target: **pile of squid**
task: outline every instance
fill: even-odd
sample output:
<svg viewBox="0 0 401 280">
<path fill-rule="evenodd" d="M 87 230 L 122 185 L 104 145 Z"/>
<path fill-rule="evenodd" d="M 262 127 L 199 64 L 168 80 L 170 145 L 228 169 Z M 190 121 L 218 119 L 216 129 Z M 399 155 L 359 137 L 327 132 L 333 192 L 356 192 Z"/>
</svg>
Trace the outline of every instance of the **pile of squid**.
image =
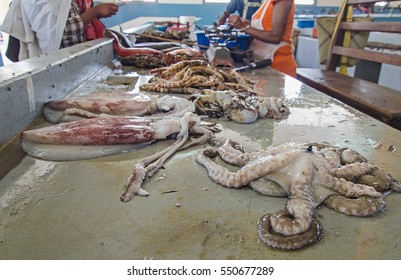
<svg viewBox="0 0 401 280">
<path fill-rule="evenodd" d="M 44 117 L 51 123 L 55 124 L 41 128 L 28 130 L 21 133 L 21 145 L 24 151 L 29 155 L 36 158 L 53 161 L 65 161 L 97 158 L 138 149 L 160 140 L 171 138 L 176 140 L 171 146 L 151 156 L 139 160 L 135 165 L 131 174 L 125 183 L 126 190 L 120 198 L 122 202 L 127 202 L 136 194 L 143 196 L 150 194 L 140 187 L 144 180 L 154 175 L 173 154 L 180 149 L 207 142 L 213 136 L 214 128 L 201 122 L 200 117 L 193 113 L 194 107 L 192 102 L 181 97 L 165 96 L 158 98 L 142 94 L 127 94 L 94 93 L 82 96 L 50 101 L 44 104 Z M 198 137 L 194 138 L 189 135 Z"/>
<path fill-rule="evenodd" d="M 122 34 L 111 30 L 106 30 L 106 36 L 113 38 L 113 49 L 116 54 L 120 58 L 122 65 L 129 66 L 135 66 L 141 68 L 154 68 L 166 66 L 182 61 L 195 59 L 206 60 L 206 58 L 202 51 L 190 47 L 178 46 L 161 50 L 148 47 L 135 47 L 129 42 L 122 44 L 121 40 L 123 40 Z"/>
<path fill-rule="evenodd" d="M 196 60 L 188 60 L 179 62 L 167 67 L 158 68 L 150 71 L 154 76 L 150 79 L 148 83 L 140 86 L 140 91 L 145 91 L 167 93 L 186 93 L 190 94 L 199 93 L 204 89 L 217 90 L 233 90 L 239 92 L 253 92 L 255 82 L 245 77 L 241 76 L 238 72 L 233 69 L 219 69 L 212 67 L 204 60 L 194 59 Z"/>
</svg>

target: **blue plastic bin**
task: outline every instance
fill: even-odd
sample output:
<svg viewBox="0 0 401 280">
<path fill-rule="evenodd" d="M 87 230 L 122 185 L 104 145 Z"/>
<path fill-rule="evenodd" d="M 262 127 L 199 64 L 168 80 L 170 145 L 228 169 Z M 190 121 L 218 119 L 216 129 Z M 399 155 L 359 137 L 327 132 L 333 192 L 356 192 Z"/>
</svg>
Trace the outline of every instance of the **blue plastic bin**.
<svg viewBox="0 0 401 280">
<path fill-rule="evenodd" d="M 208 39 L 205 34 L 205 31 L 195 31 L 195 34 L 197 38 L 197 42 L 200 46 L 201 45 L 206 47 L 200 47 L 200 49 L 204 50 L 208 48 L 210 43 Z"/>
<path fill-rule="evenodd" d="M 299 19 L 297 24 L 299 28 L 313 28 L 315 24 L 315 20 L 313 19 Z"/>
<path fill-rule="evenodd" d="M 246 34 L 240 34 L 242 35 L 238 35 L 237 39 L 237 43 L 239 48 L 244 51 L 249 49 L 250 39 L 250 35 Z"/>
<path fill-rule="evenodd" d="M 239 34 L 237 38 L 236 42 L 229 42 L 226 46 L 229 48 L 234 48 L 238 47 L 241 50 L 248 50 L 250 41 L 250 36 L 246 34 Z M 200 45 L 208 47 L 210 43 L 208 38 L 206 37 L 205 32 L 206 31 L 197 31 L 195 32 L 197 39 L 197 43 Z M 201 47 L 201 49 L 207 49 L 202 47 Z M 221 42 L 223 42 L 222 39 Z"/>
</svg>

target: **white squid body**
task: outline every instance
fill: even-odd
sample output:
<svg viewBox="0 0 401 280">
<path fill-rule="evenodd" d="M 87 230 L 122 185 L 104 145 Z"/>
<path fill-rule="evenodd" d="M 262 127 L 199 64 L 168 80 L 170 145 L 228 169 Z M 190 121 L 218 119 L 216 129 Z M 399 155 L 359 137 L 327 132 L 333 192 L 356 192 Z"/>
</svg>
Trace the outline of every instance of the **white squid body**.
<svg viewBox="0 0 401 280">
<path fill-rule="evenodd" d="M 165 139 L 181 130 L 180 118 L 168 117 L 161 120 L 155 121 L 138 117 L 120 116 L 113 117 L 86 119 L 54 125 L 46 127 L 22 132 L 21 137 L 21 144 L 24 151 L 30 156 L 46 160 L 60 161 L 90 159 L 125 152 L 143 147 L 161 139 Z M 196 117 L 193 122 L 200 122 L 200 120 Z"/>
<path fill-rule="evenodd" d="M 164 96 L 160 98 L 143 94 L 127 94 L 105 93 L 93 93 L 88 95 L 50 101 L 44 104 L 44 115 L 47 120 L 52 123 L 66 122 L 86 118 L 95 118 L 103 115 L 122 116 L 151 116 L 152 119 L 160 119 L 165 116 L 181 117 L 188 112 L 194 112 L 195 108 L 192 102 L 183 98 L 172 96 Z"/>
</svg>

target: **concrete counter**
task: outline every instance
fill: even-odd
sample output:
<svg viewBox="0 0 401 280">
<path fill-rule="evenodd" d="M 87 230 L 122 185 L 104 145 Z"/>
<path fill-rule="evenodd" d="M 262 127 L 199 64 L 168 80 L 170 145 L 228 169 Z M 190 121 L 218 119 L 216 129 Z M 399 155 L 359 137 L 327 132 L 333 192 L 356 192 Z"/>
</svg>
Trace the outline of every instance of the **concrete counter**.
<svg viewBox="0 0 401 280">
<path fill-rule="evenodd" d="M 165 140 L 137 151 L 98 159 L 68 162 L 48 162 L 26 157 L 0 181 L 0 255 L 2 259 L 231 259 L 294 259 L 337 259 L 400 259 L 397 248 L 401 246 L 399 231 L 401 204 L 401 194 L 392 194 L 386 198 L 387 209 L 378 215 L 366 218 L 344 216 L 325 207 L 319 209 L 317 215 L 324 229 L 324 238 L 316 244 L 301 250 L 289 252 L 273 250 L 258 241 L 256 223 L 263 214 L 283 209 L 287 199 L 262 196 L 248 188 L 237 190 L 222 187 L 210 181 L 204 169 L 195 162 L 196 155 L 204 146 L 194 147 L 175 154 L 158 173 L 144 183 L 143 187 L 152 194 L 148 197 L 134 197 L 129 203 L 121 203 L 119 197 L 124 192 L 123 185 L 137 160 L 158 151 L 171 144 L 171 140 Z M 251 124 L 237 124 L 226 121 L 218 122 L 222 129 L 218 136 L 229 137 L 240 142 L 250 151 L 289 141 L 310 142 L 325 142 L 340 146 L 346 146 L 357 151 L 401 180 L 401 151 L 400 146 L 401 131 L 396 130 L 313 89 L 292 78 L 268 68 L 261 70 L 243 73 L 257 82 L 257 91 L 262 95 L 284 97 L 291 112 L 287 118 L 280 120 L 264 119 Z M 107 76 L 111 70 L 106 67 L 80 87 L 80 91 L 99 89 L 106 85 L 100 77 Z"/>
</svg>

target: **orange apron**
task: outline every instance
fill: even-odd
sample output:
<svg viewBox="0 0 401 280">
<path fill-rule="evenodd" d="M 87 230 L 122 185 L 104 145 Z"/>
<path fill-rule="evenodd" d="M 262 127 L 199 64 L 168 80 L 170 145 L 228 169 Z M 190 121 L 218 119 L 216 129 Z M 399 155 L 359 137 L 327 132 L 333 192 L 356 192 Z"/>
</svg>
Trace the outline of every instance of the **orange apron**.
<svg viewBox="0 0 401 280">
<path fill-rule="evenodd" d="M 268 58 L 272 59 L 272 63 L 271 67 L 277 70 L 287 74 L 291 76 L 296 77 L 296 64 L 293 53 L 291 45 L 291 38 L 288 40 L 283 40 L 277 44 L 267 43 L 254 38 L 253 38 L 250 45 L 250 50 L 252 50 L 256 61 L 257 60 L 268 59 Z M 271 30 L 272 26 L 267 25 L 266 22 L 265 17 L 273 13 L 273 0 L 266 0 L 258 10 L 253 16 L 251 22 L 251 27 L 261 30 Z M 290 28 L 290 31 L 288 25 L 286 28 L 286 32 L 292 32 L 292 26 Z M 287 25 L 291 24 L 292 25 L 292 21 L 288 21 Z M 284 34 L 283 38 L 285 37 L 289 37 L 288 34 Z"/>
</svg>

